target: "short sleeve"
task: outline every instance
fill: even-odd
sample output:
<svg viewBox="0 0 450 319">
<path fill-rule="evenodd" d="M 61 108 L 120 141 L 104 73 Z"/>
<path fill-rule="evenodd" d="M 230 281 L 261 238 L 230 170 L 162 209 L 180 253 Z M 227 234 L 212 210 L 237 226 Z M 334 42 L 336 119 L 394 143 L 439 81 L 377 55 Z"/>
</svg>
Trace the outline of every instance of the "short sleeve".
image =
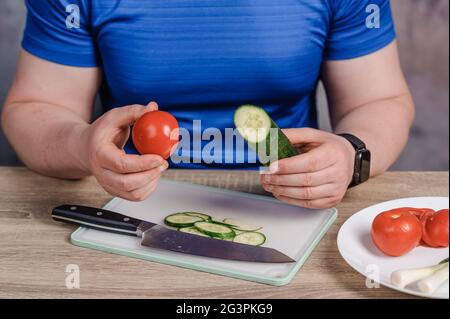
<svg viewBox="0 0 450 319">
<path fill-rule="evenodd" d="M 375 52 L 390 44 L 396 37 L 393 19 L 389 0 L 330 0 L 331 14 L 331 23 L 326 45 L 325 58 L 329 60 L 341 60 L 355 58 Z"/>
<path fill-rule="evenodd" d="M 95 43 L 91 31 L 89 13 L 89 7 L 84 0 L 25 0 L 27 11 L 27 18 L 22 43 L 23 49 L 32 54 L 43 59 L 60 64 L 81 67 L 92 67 L 97 66 L 98 62 Z"/>
</svg>

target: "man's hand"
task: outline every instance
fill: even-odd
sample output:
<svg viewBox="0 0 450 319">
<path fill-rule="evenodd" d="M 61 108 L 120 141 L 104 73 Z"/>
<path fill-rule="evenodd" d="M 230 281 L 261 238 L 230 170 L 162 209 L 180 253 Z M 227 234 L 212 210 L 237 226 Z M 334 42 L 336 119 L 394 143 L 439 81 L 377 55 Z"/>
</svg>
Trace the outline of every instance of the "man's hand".
<svg viewBox="0 0 450 319">
<path fill-rule="evenodd" d="M 84 147 L 79 148 L 85 150 L 84 162 L 87 169 L 97 180 L 102 187 L 110 194 L 116 196 L 133 201 L 141 201 L 148 197 L 155 189 L 162 172 L 168 168 L 168 162 L 158 155 L 131 155 L 127 154 L 123 151 L 123 147 L 130 136 L 130 126 L 145 113 L 157 110 L 158 107 L 156 103 L 152 102 L 147 107 L 139 105 L 134 105 L 112 109 L 97 120 L 92 124 L 86 127 L 81 135 L 80 141 Z"/>
<path fill-rule="evenodd" d="M 352 180 L 355 157 L 355 150 L 347 140 L 337 135 L 309 128 L 299 128 L 297 129 L 288 129 L 283 131 L 292 143 L 301 150 L 302 154 L 275 162 L 270 167 L 270 173 L 261 175 L 261 182 L 265 190 L 272 193 L 276 198 L 287 203 L 303 207 L 319 209 L 332 207 L 338 204 L 344 196 L 348 187 Z"/>
</svg>

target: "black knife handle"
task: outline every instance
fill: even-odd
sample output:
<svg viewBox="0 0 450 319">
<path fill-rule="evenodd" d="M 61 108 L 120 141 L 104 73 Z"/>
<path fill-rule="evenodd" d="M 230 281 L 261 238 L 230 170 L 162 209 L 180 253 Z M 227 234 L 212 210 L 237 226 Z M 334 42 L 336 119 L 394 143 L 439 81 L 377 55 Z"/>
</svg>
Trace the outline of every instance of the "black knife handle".
<svg viewBox="0 0 450 319">
<path fill-rule="evenodd" d="M 142 221 L 137 219 L 107 210 L 96 208 L 77 205 L 64 205 L 53 208 L 52 215 L 54 220 L 62 222 L 72 223 L 99 230 L 133 236 L 138 236 L 137 229 L 139 225 Z"/>
</svg>

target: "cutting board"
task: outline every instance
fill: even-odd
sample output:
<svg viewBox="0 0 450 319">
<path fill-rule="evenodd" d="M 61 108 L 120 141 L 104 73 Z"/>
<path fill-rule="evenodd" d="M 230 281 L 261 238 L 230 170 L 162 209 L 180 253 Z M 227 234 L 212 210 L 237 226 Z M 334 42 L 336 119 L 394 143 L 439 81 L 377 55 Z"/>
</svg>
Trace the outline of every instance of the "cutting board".
<svg viewBox="0 0 450 319">
<path fill-rule="evenodd" d="M 164 217 L 173 213 L 185 211 L 194 211 L 207 214 L 218 220 L 226 218 L 235 218 L 264 228 L 260 231 L 266 235 L 267 240 L 264 246 L 274 248 L 293 258 L 297 262 L 282 264 L 233 261 L 195 256 L 141 246 L 139 238 L 99 231 L 82 227 L 78 228 L 71 236 L 71 242 L 76 245 L 131 257 L 233 277 L 271 285 L 284 285 L 289 283 L 303 264 L 337 217 L 337 209 L 317 210 L 310 210 L 282 203 L 274 198 L 263 196 L 168 180 L 161 180 L 156 191 L 146 200 L 142 202 L 132 202 L 121 199 L 115 198 L 105 205 L 105 209 L 118 212 L 129 216 L 159 224 L 163 224 Z"/>
</svg>

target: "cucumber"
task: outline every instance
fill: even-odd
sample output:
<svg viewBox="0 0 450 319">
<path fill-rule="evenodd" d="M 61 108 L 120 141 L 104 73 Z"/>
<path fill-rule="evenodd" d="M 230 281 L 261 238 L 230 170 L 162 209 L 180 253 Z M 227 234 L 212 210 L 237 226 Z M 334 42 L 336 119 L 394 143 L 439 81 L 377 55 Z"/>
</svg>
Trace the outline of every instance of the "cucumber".
<svg viewBox="0 0 450 319">
<path fill-rule="evenodd" d="M 233 228 L 232 225 L 226 223 L 222 220 L 218 220 L 213 218 L 214 219 L 209 220 L 208 222 L 216 224 L 225 226 L 231 228 Z"/>
<path fill-rule="evenodd" d="M 225 218 L 223 221 L 224 223 L 228 225 L 235 230 L 244 231 L 256 231 L 261 229 L 262 227 L 255 226 L 247 224 L 238 220 L 229 218 Z"/>
<path fill-rule="evenodd" d="M 285 158 L 291 157 L 299 154 L 298 150 L 293 146 L 286 136 L 263 108 L 252 105 L 243 105 L 236 110 L 234 116 L 234 122 L 237 129 L 241 136 L 246 140 L 248 144 L 258 155 L 259 160 L 263 165 L 267 166 L 276 161 Z M 274 144 L 278 149 L 277 151 L 273 150 Z"/>
<path fill-rule="evenodd" d="M 235 232 L 231 228 L 224 225 L 202 221 L 200 222 L 196 222 L 194 225 L 199 231 L 209 236 L 216 238 L 225 239 L 232 238 L 235 236 Z"/>
<path fill-rule="evenodd" d="M 203 221 L 204 219 L 200 217 L 196 216 L 190 216 L 183 213 L 178 213 L 167 216 L 164 221 L 166 225 L 179 228 L 188 227 L 193 226 L 196 222 Z"/>
<path fill-rule="evenodd" d="M 181 228 L 178 230 L 185 233 L 188 233 L 201 236 L 208 237 L 210 237 L 209 236 L 201 232 L 196 228 L 192 226 L 191 227 L 187 227 Z"/>
<path fill-rule="evenodd" d="M 204 214 L 196 212 L 185 212 L 184 214 L 191 216 L 194 216 L 199 217 L 205 220 L 205 221 L 209 221 L 211 220 L 211 216 Z"/>
<path fill-rule="evenodd" d="M 257 246 L 261 245 L 265 243 L 266 239 L 265 235 L 259 232 L 244 232 L 234 237 L 233 242 Z"/>
</svg>

